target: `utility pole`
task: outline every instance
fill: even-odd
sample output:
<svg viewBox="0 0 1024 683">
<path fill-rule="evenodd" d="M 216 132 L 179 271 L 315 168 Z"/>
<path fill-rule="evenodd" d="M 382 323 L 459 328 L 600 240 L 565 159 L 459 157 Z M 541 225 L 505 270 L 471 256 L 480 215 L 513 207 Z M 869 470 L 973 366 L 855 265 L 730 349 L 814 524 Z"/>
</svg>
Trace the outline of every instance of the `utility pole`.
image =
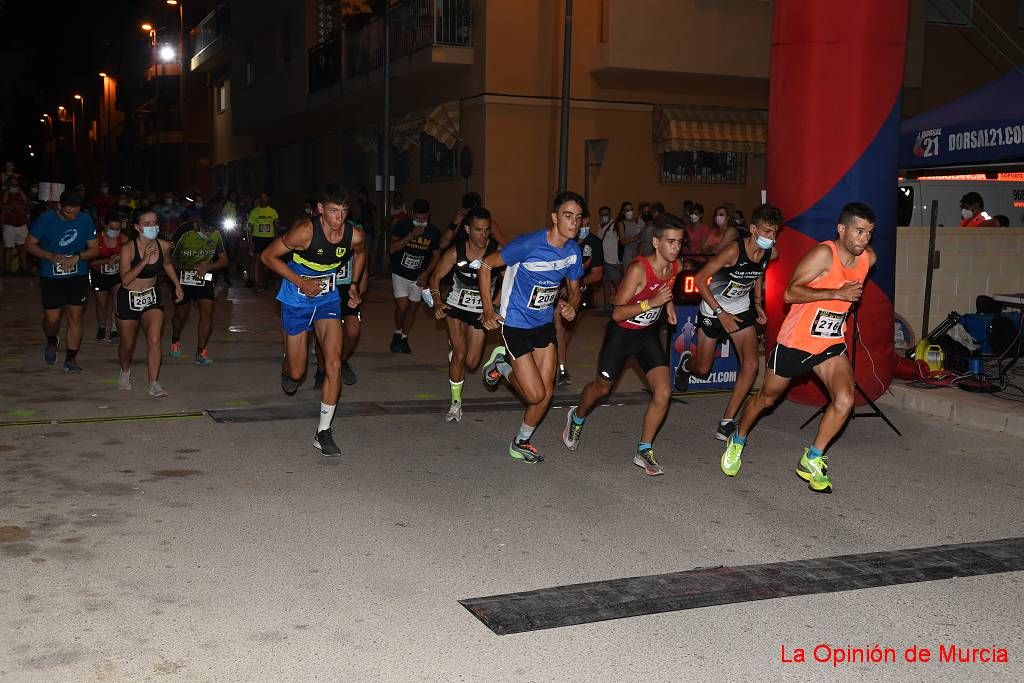
<svg viewBox="0 0 1024 683">
<path fill-rule="evenodd" d="M 390 212 L 390 177 L 391 173 L 390 164 L 391 137 L 390 124 L 390 77 L 391 69 L 390 65 L 391 43 L 391 0 L 386 0 L 384 4 L 384 56 L 383 73 L 384 87 L 382 144 L 379 150 L 379 156 L 381 160 L 382 183 L 381 211 L 379 215 L 382 238 L 377 250 L 381 253 L 382 265 L 387 262 L 389 231 L 388 223 Z"/>
<path fill-rule="evenodd" d="M 560 192 L 567 190 L 568 147 L 569 143 L 570 86 L 572 39 L 572 21 L 573 5 L 572 0 L 565 0 L 565 8 L 562 85 L 559 169 L 558 187 Z"/>
</svg>

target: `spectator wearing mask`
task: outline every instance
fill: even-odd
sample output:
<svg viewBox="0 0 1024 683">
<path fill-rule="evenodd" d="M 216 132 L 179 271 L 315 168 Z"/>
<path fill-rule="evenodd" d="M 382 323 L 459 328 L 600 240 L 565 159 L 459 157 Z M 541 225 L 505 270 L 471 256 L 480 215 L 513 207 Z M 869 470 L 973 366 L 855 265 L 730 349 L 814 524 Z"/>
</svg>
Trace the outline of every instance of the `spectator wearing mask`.
<svg viewBox="0 0 1024 683">
<path fill-rule="evenodd" d="M 699 203 L 693 203 L 688 214 L 685 217 L 689 222 L 687 233 L 689 240 L 688 254 L 704 254 L 709 253 L 702 249 L 710 232 L 709 227 L 703 222 L 704 214 L 704 207 Z"/>
<path fill-rule="evenodd" d="M 655 250 L 653 243 L 654 232 L 656 228 L 664 226 L 666 217 L 664 204 L 659 201 L 652 203 L 649 210 L 650 220 L 645 220 L 645 227 L 641 237 L 639 252 L 643 256 L 652 256 Z"/>
<path fill-rule="evenodd" d="M 649 203 L 643 202 L 638 205 L 639 212 L 634 213 L 632 205 L 623 213 L 622 230 L 620 237 L 620 243 L 623 248 L 621 262 L 625 268 L 633 261 L 639 253 L 640 242 L 643 231 L 646 226 L 646 221 L 644 217 L 648 211 Z"/>
<path fill-rule="evenodd" d="M 0 225 L 2 225 L 2 246 L 3 262 L 0 266 L 0 275 L 8 271 L 16 263 L 20 275 L 28 274 L 29 267 L 25 244 L 27 235 L 30 209 L 29 200 L 20 187 L 20 177 L 15 173 L 9 173 L 6 179 L 6 184 L 0 196 Z"/>
<path fill-rule="evenodd" d="M 728 231 L 729 227 L 729 208 L 724 205 L 717 206 L 713 213 L 713 220 L 708 232 L 700 248 L 700 252 L 704 254 L 716 254 L 724 243 L 724 238 Z"/>
<path fill-rule="evenodd" d="M 604 258 L 604 265 L 602 281 L 602 287 L 604 295 L 602 312 L 610 313 L 612 308 L 611 301 L 623 273 L 619 257 L 619 246 L 615 223 L 612 219 L 610 206 L 601 206 L 598 213 L 599 221 L 598 237 L 601 241 Z"/>
<path fill-rule="evenodd" d="M 998 227 L 998 222 L 984 210 L 984 201 L 980 194 L 976 192 L 969 192 L 962 196 L 960 203 L 962 220 L 959 227 Z"/>
</svg>

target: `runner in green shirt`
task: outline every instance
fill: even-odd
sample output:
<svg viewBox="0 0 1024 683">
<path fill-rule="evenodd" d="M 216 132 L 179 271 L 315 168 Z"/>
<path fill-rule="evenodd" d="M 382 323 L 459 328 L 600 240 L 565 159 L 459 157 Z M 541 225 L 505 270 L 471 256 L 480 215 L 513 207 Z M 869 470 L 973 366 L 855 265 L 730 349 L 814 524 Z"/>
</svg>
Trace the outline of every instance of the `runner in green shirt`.
<svg viewBox="0 0 1024 683">
<path fill-rule="evenodd" d="M 229 261 L 222 233 L 211 225 L 209 212 L 204 210 L 203 217 L 181 225 L 173 237 L 172 260 L 178 272 L 184 294 L 183 299 L 176 304 L 172 322 L 172 341 L 169 354 L 172 358 L 181 357 L 181 333 L 189 317 L 192 302 L 196 303 L 199 313 L 195 364 L 204 366 L 212 364 L 207 351 L 207 345 L 212 332 L 212 324 L 215 302 L 215 290 L 212 271 L 227 268 Z"/>
<path fill-rule="evenodd" d="M 264 289 L 264 274 L 265 270 L 260 258 L 261 252 L 272 243 L 277 235 L 278 219 L 278 213 L 269 204 L 269 195 L 265 192 L 261 192 L 257 199 L 256 205 L 248 215 L 247 224 L 251 246 L 249 273 L 255 289 L 258 293 Z"/>
</svg>

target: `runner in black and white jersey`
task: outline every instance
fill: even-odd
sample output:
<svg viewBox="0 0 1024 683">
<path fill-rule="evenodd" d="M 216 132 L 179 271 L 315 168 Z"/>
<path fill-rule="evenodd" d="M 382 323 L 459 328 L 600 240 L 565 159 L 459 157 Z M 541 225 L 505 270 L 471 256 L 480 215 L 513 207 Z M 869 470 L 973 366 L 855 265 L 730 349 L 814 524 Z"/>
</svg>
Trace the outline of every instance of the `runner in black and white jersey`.
<svg viewBox="0 0 1024 683">
<path fill-rule="evenodd" d="M 692 358 L 690 349 L 684 349 L 675 377 L 676 388 L 685 391 L 691 375 L 706 377 L 710 372 L 718 342 L 727 337 L 731 339 L 740 363 L 740 368 L 730 400 L 716 431 L 716 438 L 726 441 L 735 429 L 735 418 L 756 378 L 758 369 L 756 324 L 765 324 L 767 320 L 762 304 L 763 277 L 769 262 L 778 258 L 778 250 L 774 248 L 775 240 L 783 221 L 780 209 L 765 203 L 754 211 L 748 237 L 740 237 L 720 250 L 696 275 L 695 281 L 702 298 L 699 310 L 696 356 Z"/>
<path fill-rule="evenodd" d="M 483 309 L 482 298 L 478 280 L 480 264 L 484 258 L 500 249 L 498 242 L 490 236 L 491 213 L 486 209 L 478 206 L 467 213 L 467 224 L 462 228 L 467 234 L 467 239 L 456 239 L 451 247 L 444 252 L 431 275 L 429 287 L 432 295 L 435 318 L 439 320 L 447 318 L 447 328 L 451 351 L 449 358 L 449 377 L 451 400 L 445 421 L 462 421 L 462 390 L 466 369 L 473 371 L 479 364 L 482 356 L 486 333 L 480 320 Z M 443 302 L 439 290 L 441 280 L 453 269 L 452 288 Z M 493 279 L 489 298 L 494 299 Z"/>
</svg>

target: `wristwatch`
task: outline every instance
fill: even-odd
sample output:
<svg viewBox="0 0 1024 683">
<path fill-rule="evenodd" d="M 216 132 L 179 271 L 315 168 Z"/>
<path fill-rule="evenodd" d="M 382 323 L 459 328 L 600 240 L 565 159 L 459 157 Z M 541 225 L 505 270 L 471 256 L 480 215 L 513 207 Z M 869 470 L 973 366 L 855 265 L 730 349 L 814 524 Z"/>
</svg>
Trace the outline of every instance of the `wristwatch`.
<svg viewBox="0 0 1024 683">
<path fill-rule="evenodd" d="M 723 307 L 719 305 L 713 310 L 713 314 L 717 317 L 724 311 Z"/>
</svg>

